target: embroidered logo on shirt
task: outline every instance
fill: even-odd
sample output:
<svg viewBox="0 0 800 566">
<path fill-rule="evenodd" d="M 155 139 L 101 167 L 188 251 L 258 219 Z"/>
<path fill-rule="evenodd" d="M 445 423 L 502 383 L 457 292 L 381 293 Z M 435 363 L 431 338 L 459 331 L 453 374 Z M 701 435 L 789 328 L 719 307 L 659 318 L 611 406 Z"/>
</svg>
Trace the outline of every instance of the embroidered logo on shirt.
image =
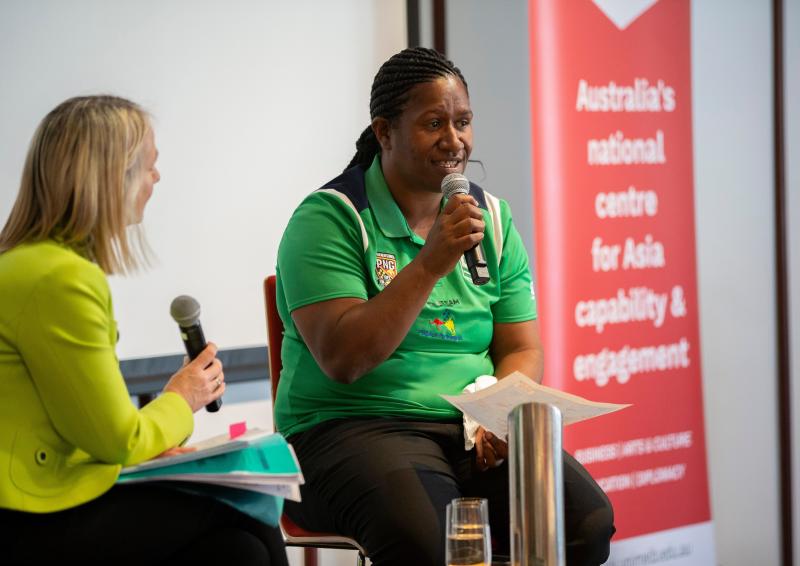
<svg viewBox="0 0 800 566">
<path fill-rule="evenodd" d="M 445 321 L 439 318 L 435 318 L 429 322 L 435 326 L 441 331 L 443 328 L 448 330 L 451 336 L 455 336 L 455 323 L 451 315 L 446 311 L 445 311 L 448 315 Z"/>
<path fill-rule="evenodd" d="M 447 309 L 442 312 L 441 317 L 437 317 L 432 320 L 429 320 L 429 324 L 435 327 L 435 331 L 431 330 L 425 330 L 421 329 L 416 332 L 422 336 L 453 341 L 459 341 L 463 340 L 462 336 L 457 335 L 455 321 L 451 310 Z"/>
<path fill-rule="evenodd" d="M 375 270 L 377 279 L 380 285 L 385 288 L 397 274 L 397 266 L 396 257 L 392 254 L 378 252 L 376 255 L 376 266 Z"/>
</svg>

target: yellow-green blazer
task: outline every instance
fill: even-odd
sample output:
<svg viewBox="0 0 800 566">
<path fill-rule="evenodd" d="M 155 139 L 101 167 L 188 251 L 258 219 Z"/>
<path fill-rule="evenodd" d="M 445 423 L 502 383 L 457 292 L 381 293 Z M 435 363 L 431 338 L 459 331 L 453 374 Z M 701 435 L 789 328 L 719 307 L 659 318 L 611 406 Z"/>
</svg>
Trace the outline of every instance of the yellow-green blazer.
<svg viewBox="0 0 800 566">
<path fill-rule="evenodd" d="M 0 507 L 31 512 L 50 512 L 72 507 L 98 497 L 114 484 L 122 466 L 144 461 L 185 440 L 192 433 L 193 415 L 185 399 L 174 393 L 165 393 L 140 410 L 132 404 L 121 374 L 115 352 L 117 332 L 107 278 L 100 268 L 68 247 L 52 241 L 21 245 L 0 255 Z"/>
</svg>

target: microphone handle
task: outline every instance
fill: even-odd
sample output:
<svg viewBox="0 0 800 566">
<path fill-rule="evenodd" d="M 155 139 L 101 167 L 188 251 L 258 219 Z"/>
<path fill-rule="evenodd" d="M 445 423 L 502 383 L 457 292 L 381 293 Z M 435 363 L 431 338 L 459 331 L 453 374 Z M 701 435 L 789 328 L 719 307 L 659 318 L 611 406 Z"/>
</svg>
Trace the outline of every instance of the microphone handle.
<svg viewBox="0 0 800 566">
<path fill-rule="evenodd" d="M 472 248 L 468 250 L 463 254 L 474 285 L 483 285 L 487 283 L 491 280 L 482 245 L 483 244 L 479 243 Z"/>
<path fill-rule="evenodd" d="M 206 348 L 207 344 L 201 325 L 198 323 L 188 327 L 179 326 L 181 337 L 184 343 L 188 357 L 193 360 Z M 218 412 L 222 404 L 222 399 L 218 398 L 205 406 L 207 412 Z"/>
</svg>

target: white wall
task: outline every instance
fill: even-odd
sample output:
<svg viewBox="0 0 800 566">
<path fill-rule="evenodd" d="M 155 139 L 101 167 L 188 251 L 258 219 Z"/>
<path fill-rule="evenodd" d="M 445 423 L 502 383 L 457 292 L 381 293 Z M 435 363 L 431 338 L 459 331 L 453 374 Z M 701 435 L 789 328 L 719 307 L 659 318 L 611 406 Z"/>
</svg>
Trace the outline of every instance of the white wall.
<svg viewBox="0 0 800 566">
<path fill-rule="evenodd" d="M 776 423 L 772 136 L 771 13 L 769 0 L 709 0 L 692 2 L 692 58 L 698 282 L 707 439 L 713 520 L 715 525 L 718 564 L 726 565 L 779 564 L 778 449 Z M 448 54 L 465 73 L 475 114 L 475 157 L 484 160 L 488 173 L 486 187 L 511 201 L 515 219 L 530 251 L 533 247 L 530 183 L 529 83 L 527 45 L 527 0 L 494 3 L 461 0 L 448 2 Z M 800 195 L 797 188 L 798 127 L 794 108 L 795 141 L 786 156 L 794 156 L 794 200 L 791 209 L 794 219 L 794 242 L 800 241 Z M 795 13 L 790 35 L 794 34 L 794 93 L 798 93 L 798 0 L 788 0 Z M 800 278 L 799 245 L 794 248 L 794 291 Z M 795 298 L 795 328 L 800 328 L 800 299 Z M 795 332 L 795 366 L 800 362 L 800 343 Z M 798 94 L 787 98 L 787 109 L 793 106 Z M 800 401 L 795 393 L 795 412 L 800 411 Z"/>
<path fill-rule="evenodd" d="M 5 0 L 0 7 L 0 218 L 5 220 L 15 197 L 26 147 L 38 121 L 61 100 L 79 94 L 110 92 L 133 99 L 153 112 L 162 178 L 148 206 L 144 224 L 159 262 L 155 268 L 130 278 L 112 278 L 116 314 L 122 334 L 117 353 L 124 358 L 180 352 L 182 348 L 167 310 L 172 297 L 184 293 L 195 296 L 203 307 L 203 323 L 208 337 L 224 348 L 265 344 L 265 329 L 261 281 L 274 270 L 277 244 L 291 211 L 304 196 L 343 170 L 352 155 L 356 138 L 369 121 L 368 101 L 371 82 L 380 62 L 406 45 L 405 2 L 364 0 L 263 2 L 255 0 L 143 0 L 133 3 L 98 0 Z"/>
</svg>

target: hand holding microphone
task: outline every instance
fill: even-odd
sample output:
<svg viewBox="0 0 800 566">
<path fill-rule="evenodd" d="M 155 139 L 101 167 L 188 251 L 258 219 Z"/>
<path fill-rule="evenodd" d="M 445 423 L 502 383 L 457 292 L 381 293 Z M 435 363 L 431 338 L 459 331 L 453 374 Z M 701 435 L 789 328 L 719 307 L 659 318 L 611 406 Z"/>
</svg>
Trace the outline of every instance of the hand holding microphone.
<svg viewBox="0 0 800 566">
<path fill-rule="evenodd" d="M 473 197 L 469 195 L 469 181 L 462 174 L 452 173 L 443 178 L 441 185 L 442 193 L 449 200 L 430 232 L 423 250 L 426 263 L 433 266 L 431 271 L 442 277 L 451 271 L 463 254 L 474 285 L 482 285 L 490 281 L 490 276 L 481 244 L 484 235 L 485 225 L 482 213 Z"/>
<path fill-rule="evenodd" d="M 480 241 L 472 247 L 464 252 L 464 257 L 474 285 L 482 285 L 490 281 L 490 277 L 482 245 Z M 462 194 L 466 195 L 469 194 L 470 186 L 468 179 L 463 175 L 458 173 L 453 173 L 444 177 L 441 183 L 441 189 L 443 194 L 447 199 L 451 199 L 455 195 Z"/>
<path fill-rule="evenodd" d="M 207 344 L 199 321 L 200 307 L 194 298 L 187 296 L 179 296 L 174 299 L 170 308 L 171 315 L 178 324 L 187 354 L 191 361 L 187 364 L 171 378 L 164 390 L 176 392 L 185 398 L 194 412 L 205 405 L 208 412 L 217 412 L 222 404 L 221 397 L 225 389 L 224 376 L 220 360 L 216 358 L 217 347 L 213 344 Z"/>
</svg>

